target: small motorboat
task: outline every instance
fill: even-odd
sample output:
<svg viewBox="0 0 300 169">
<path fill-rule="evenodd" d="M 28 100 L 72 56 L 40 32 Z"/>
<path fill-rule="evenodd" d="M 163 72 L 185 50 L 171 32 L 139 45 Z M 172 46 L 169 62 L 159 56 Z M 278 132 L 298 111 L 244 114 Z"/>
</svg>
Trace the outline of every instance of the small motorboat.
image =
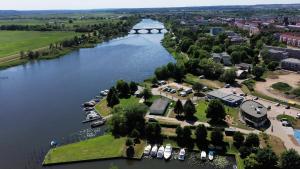
<svg viewBox="0 0 300 169">
<path fill-rule="evenodd" d="M 105 119 L 101 119 L 103 120 L 96 121 L 91 124 L 91 128 L 94 128 L 104 125 L 106 121 Z"/>
<path fill-rule="evenodd" d="M 148 156 L 150 153 L 151 149 L 151 145 L 147 145 L 144 150 L 144 155 Z"/>
<path fill-rule="evenodd" d="M 158 149 L 158 146 L 156 145 L 154 145 L 151 150 L 150 156 L 151 155 L 152 157 L 156 157 Z"/>
<path fill-rule="evenodd" d="M 208 158 L 211 162 L 214 158 L 214 152 L 213 151 L 209 151 L 208 156 Z"/>
<path fill-rule="evenodd" d="M 178 159 L 182 161 L 185 160 L 185 155 L 186 153 L 184 148 L 182 148 L 182 150 L 181 148 L 178 156 Z"/>
<path fill-rule="evenodd" d="M 52 147 L 56 147 L 58 143 L 54 140 L 53 139 L 50 143 L 51 148 Z"/>
<path fill-rule="evenodd" d="M 201 152 L 201 158 L 200 156 L 201 160 L 206 160 L 206 152 L 204 151 Z"/>
<path fill-rule="evenodd" d="M 157 154 L 157 158 L 161 158 L 159 159 L 163 158 L 164 154 L 164 151 L 165 149 L 163 145 L 159 147 Z"/>
<path fill-rule="evenodd" d="M 164 155 L 164 159 L 167 160 L 171 158 L 172 152 L 172 146 L 169 144 L 167 144 L 165 148 Z"/>
<path fill-rule="evenodd" d="M 107 96 L 108 95 L 108 91 L 106 90 L 102 91 L 100 93 L 101 96 Z"/>
<path fill-rule="evenodd" d="M 83 111 L 90 111 L 94 110 L 94 107 L 87 107 L 83 108 Z"/>
</svg>

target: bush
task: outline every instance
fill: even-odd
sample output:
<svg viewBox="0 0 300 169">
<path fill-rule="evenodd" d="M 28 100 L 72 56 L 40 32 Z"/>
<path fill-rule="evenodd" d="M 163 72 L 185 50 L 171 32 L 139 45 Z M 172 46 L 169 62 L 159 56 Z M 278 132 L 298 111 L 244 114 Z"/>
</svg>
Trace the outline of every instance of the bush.
<svg viewBox="0 0 300 169">
<path fill-rule="evenodd" d="M 285 92 L 289 91 L 293 88 L 288 84 L 283 82 L 278 82 L 273 84 L 272 83 L 271 87 L 277 90 Z"/>
<path fill-rule="evenodd" d="M 292 93 L 293 94 L 297 96 L 298 97 L 300 97 L 300 88 L 297 88 L 293 90 Z"/>
</svg>

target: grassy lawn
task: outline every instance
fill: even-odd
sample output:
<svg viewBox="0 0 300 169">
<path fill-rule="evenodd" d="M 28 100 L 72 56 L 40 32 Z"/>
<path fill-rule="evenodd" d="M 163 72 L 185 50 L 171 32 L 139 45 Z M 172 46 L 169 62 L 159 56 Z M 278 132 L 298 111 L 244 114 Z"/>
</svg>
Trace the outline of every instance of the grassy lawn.
<svg viewBox="0 0 300 169">
<path fill-rule="evenodd" d="M 192 84 L 196 83 L 197 82 L 202 84 L 210 88 L 215 89 L 223 87 L 225 85 L 224 83 L 217 80 L 201 79 L 198 78 L 198 77 L 191 74 L 187 74 L 185 77 L 184 81 L 187 83 Z"/>
<path fill-rule="evenodd" d="M 112 110 L 113 109 L 107 106 L 107 101 L 108 100 L 104 99 L 102 100 L 95 106 L 95 110 L 100 114 L 105 117 L 106 116 L 110 115 Z M 124 98 L 120 99 L 120 103 L 117 105 L 115 106 L 119 106 L 124 107 L 134 104 L 137 104 L 139 102 L 139 98 L 135 97 L 136 96 L 132 96 L 129 98 Z"/>
<path fill-rule="evenodd" d="M 37 49 L 48 46 L 49 44 L 59 42 L 63 40 L 72 38 L 77 34 L 74 32 L 48 32 L 28 31 L 0 31 L 0 58 L 3 57 L 12 55 L 17 54 L 21 51 L 25 51 Z"/>
<path fill-rule="evenodd" d="M 126 138 L 115 138 L 111 135 L 105 135 L 103 136 L 97 137 L 95 138 L 80 142 L 67 145 L 52 149 L 48 152 L 44 160 L 43 164 L 50 164 L 68 162 L 91 160 L 109 158 L 116 157 L 120 157 L 123 155 L 124 147 L 126 140 Z"/>
</svg>

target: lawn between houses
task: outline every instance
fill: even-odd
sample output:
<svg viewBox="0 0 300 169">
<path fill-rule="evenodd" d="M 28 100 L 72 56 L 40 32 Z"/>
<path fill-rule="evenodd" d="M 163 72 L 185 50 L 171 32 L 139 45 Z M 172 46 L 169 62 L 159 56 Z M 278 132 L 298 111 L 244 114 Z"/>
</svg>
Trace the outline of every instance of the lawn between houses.
<svg viewBox="0 0 300 169">
<path fill-rule="evenodd" d="M 83 141 L 76 143 L 66 145 L 51 149 L 49 151 L 45 157 L 44 162 L 43 160 L 43 165 L 50 165 L 66 163 L 85 161 L 96 160 L 126 157 L 126 137 L 116 138 L 109 134 Z M 132 158 L 141 158 L 142 156 L 145 145 L 145 142 L 141 139 L 141 143 L 135 145 L 135 156 Z"/>
</svg>

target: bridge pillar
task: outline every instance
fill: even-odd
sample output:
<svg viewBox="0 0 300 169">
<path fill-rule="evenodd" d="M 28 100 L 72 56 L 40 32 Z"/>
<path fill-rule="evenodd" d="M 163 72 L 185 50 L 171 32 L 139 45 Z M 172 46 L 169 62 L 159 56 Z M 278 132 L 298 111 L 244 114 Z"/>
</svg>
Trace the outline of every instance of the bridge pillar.
<svg viewBox="0 0 300 169">
<path fill-rule="evenodd" d="M 132 29 L 135 31 L 134 34 L 139 34 L 139 30 L 141 29 Z"/>
<path fill-rule="evenodd" d="M 153 29 L 145 29 L 148 31 L 148 35 L 149 34 L 153 33 L 150 31 Z"/>
<path fill-rule="evenodd" d="M 161 34 L 162 33 L 162 29 L 157 29 L 159 34 Z"/>
</svg>

